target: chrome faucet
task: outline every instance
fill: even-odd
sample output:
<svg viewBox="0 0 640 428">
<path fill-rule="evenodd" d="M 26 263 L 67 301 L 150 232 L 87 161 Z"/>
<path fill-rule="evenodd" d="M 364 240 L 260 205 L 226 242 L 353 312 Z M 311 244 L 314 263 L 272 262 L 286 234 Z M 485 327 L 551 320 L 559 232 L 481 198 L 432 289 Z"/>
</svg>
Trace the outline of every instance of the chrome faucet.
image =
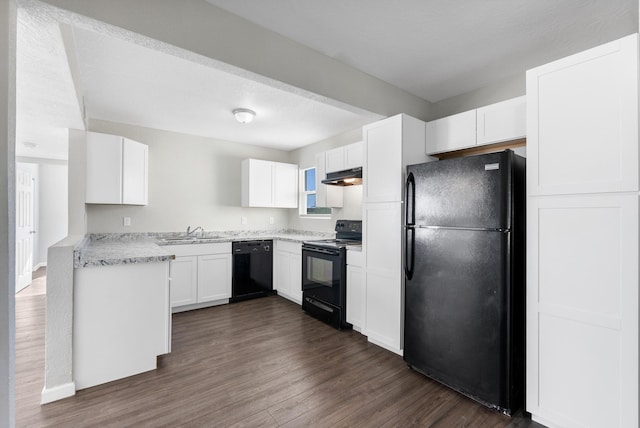
<svg viewBox="0 0 640 428">
<path fill-rule="evenodd" d="M 192 231 L 190 226 L 188 226 L 186 232 L 186 236 L 193 236 L 199 229 L 202 234 L 204 231 L 205 230 L 201 227 L 199 226 L 195 227 Z"/>
</svg>

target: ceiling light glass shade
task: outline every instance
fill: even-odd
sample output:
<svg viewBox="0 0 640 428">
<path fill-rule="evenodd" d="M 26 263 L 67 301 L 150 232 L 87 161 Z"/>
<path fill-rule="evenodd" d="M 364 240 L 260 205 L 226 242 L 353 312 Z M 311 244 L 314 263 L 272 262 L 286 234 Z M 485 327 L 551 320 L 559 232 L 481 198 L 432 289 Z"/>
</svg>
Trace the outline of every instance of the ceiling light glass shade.
<svg viewBox="0 0 640 428">
<path fill-rule="evenodd" d="M 233 113 L 237 121 L 241 123 L 248 123 L 252 121 L 256 114 L 255 112 L 249 109 L 242 108 L 238 108 L 233 110 Z"/>
</svg>

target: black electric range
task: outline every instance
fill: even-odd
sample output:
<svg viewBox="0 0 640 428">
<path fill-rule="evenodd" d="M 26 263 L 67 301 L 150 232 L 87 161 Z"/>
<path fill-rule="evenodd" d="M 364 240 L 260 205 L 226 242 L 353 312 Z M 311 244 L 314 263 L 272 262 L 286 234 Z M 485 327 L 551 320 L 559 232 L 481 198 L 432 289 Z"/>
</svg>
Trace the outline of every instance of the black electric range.
<svg viewBox="0 0 640 428">
<path fill-rule="evenodd" d="M 332 239 L 302 242 L 302 284 L 303 296 L 302 309 L 311 315 L 339 329 L 348 329 L 353 327 L 346 322 L 346 251 L 348 246 L 358 246 L 362 244 L 362 220 L 338 220 L 335 227 L 336 238 Z"/>
</svg>

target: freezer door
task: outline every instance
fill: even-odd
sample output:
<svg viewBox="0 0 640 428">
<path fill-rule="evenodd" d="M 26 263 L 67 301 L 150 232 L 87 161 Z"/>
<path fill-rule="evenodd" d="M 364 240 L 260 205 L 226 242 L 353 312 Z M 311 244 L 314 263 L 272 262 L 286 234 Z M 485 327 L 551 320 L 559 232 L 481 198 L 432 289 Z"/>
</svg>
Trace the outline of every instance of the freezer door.
<svg viewBox="0 0 640 428">
<path fill-rule="evenodd" d="M 509 297 L 507 264 L 505 262 L 508 251 L 509 233 L 466 230 L 423 229 L 417 228 L 415 232 L 413 278 L 406 281 L 405 294 L 405 318 L 404 357 L 407 363 L 415 369 L 483 403 L 504 408 L 509 406 L 508 327 Z"/>
<path fill-rule="evenodd" d="M 511 163 L 513 151 L 495 153 L 443 160 L 416 165 L 407 166 L 407 175 L 412 174 L 415 182 L 415 199 L 413 209 L 415 213 L 415 224 L 431 226 L 506 229 L 510 228 L 510 213 Z"/>
</svg>

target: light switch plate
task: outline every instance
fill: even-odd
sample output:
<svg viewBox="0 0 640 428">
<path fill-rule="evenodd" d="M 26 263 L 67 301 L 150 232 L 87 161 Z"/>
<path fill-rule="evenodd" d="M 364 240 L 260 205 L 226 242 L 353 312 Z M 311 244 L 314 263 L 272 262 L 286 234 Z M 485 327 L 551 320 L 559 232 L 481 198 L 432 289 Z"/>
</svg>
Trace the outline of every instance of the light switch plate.
<svg viewBox="0 0 640 428">
<path fill-rule="evenodd" d="M 131 226 L 131 217 L 123 217 L 123 226 L 127 227 Z"/>
<path fill-rule="evenodd" d="M 243 216 L 241 218 L 241 223 L 242 225 L 246 225 L 247 223 L 247 217 Z"/>
</svg>

